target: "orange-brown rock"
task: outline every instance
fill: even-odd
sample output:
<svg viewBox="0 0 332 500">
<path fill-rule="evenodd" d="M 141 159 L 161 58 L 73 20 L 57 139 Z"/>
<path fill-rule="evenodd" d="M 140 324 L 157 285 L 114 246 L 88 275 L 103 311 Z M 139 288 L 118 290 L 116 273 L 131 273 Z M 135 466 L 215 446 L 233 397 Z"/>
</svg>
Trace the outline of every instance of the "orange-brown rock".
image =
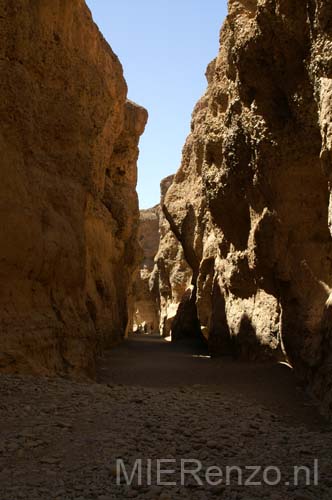
<svg viewBox="0 0 332 500">
<path fill-rule="evenodd" d="M 166 196 L 165 205 L 172 229 L 182 245 L 185 257 L 192 270 L 197 316 L 203 333 L 214 353 L 232 352 L 253 359 L 264 357 L 288 358 L 298 374 L 307 382 L 329 411 L 332 406 L 331 334 L 332 316 L 332 258 L 330 185 L 332 168 L 332 67 L 331 60 L 332 38 L 332 8 L 329 0 L 230 0 L 228 17 L 221 31 L 219 55 L 207 68 L 208 89 L 193 111 L 191 131 L 184 148 L 182 164 Z"/>
<path fill-rule="evenodd" d="M 159 205 L 152 208 L 140 211 L 140 221 L 138 233 L 138 241 L 141 248 L 143 256 L 134 285 L 134 305 L 133 328 L 135 332 L 148 333 L 159 333 L 159 315 L 158 296 L 154 289 L 149 282 L 154 265 L 154 259 L 159 247 Z"/>
<path fill-rule="evenodd" d="M 174 321 L 177 316 L 178 307 L 186 291 L 189 296 L 192 277 L 191 269 L 184 258 L 182 246 L 174 234 L 167 219 L 167 213 L 164 201 L 167 191 L 173 180 L 174 176 L 169 176 L 161 181 L 161 198 L 159 216 L 159 223 L 160 241 L 158 250 L 155 260 L 155 265 L 150 280 L 150 287 L 159 298 L 160 320 L 159 329 L 161 334 L 166 337 L 172 333 L 173 337 L 180 336 L 186 333 L 186 329 L 184 327 L 173 332 Z"/>
<path fill-rule="evenodd" d="M 94 24 L 84 0 L 0 0 L 0 140 L 1 162 L 0 211 L 0 364 L 1 370 L 40 373 L 93 374 L 95 354 L 100 348 L 118 341 L 123 337 L 128 321 L 128 292 L 137 262 L 136 237 L 139 214 L 136 191 L 136 165 L 139 137 L 143 131 L 147 117 L 145 110 L 126 100 L 127 89 L 120 63 Z"/>
</svg>

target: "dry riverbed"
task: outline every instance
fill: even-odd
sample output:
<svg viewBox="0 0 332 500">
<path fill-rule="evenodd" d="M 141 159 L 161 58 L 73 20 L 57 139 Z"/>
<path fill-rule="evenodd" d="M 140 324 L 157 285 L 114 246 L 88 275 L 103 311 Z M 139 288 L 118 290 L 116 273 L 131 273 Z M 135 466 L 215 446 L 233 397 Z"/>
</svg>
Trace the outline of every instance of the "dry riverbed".
<svg viewBox="0 0 332 500">
<path fill-rule="evenodd" d="M 308 399 L 297 387 L 285 387 L 285 392 L 292 390 L 297 395 L 286 414 L 286 403 L 276 389 L 273 397 L 273 388 L 277 380 L 270 381 L 271 395 L 263 399 L 269 380 L 262 380 L 263 366 L 255 368 L 230 362 L 214 361 L 166 346 L 158 341 L 146 344 L 132 340 L 102 360 L 101 384 L 76 383 L 70 380 L 1 375 L 0 489 L 0 500 L 106 500 L 132 498 L 157 500 L 221 498 L 228 500 L 330 500 L 332 496 L 332 434 L 329 425 L 322 421 Z M 136 384 L 122 376 L 115 359 L 136 360 Z M 129 475 L 138 458 L 136 472 L 142 471 L 142 485 L 135 473 L 131 486 L 125 483 L 124 469 Z M 172 365 L 182 359 L 183 379 L 175 383 Z M 247 380 L 239 383 L 236 367 L 247 374 Z M 298 472 L 300 485 L 296 485 L 294 467 L 308 467 Z M 280 375 L 280 382 L 292 381 L 292 375 Z M 205 384 L 197 384 L 198 369 Z M 244 484 L 255 471 L 255 476 L 249 482 L 262 485 Z M 117 462 L 119 467 L 121 484 L 117 484 Z M 267 379 L 274 370 L 266 366 Z M 224 370 L 225 384 L 218 379 Z M 310 485 L 303 484 L 310 473 Z M 210 379 L 210 372 L 215 371 L 215 380 Z M 169 384 L 165 380 L 168 365 Z M 189 474 L 188 469 L 197 470 L 196 474 Z M 240 469 L 230 471 L 230 465 Z M 161 474 L 166 469 L 176 471 Z M 158 482 L 158 467 L 161 475 Z M 233 377 L 233 388 L 229 386 Z"/>
</svg>

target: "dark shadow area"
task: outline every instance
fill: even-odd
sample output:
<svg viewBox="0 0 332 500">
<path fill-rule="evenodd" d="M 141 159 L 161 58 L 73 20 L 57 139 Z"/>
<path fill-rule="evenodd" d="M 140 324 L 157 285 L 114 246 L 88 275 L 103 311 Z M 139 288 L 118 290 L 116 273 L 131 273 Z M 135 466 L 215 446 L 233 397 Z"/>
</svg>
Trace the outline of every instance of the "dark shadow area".
<svg viewBox="0 0 332 500">
<path fill-rule="evenodd" d="M 98 369 L 97 382 L 105 384 L 122 384 L 128 386 L 156 387 L 161 390 L 178 387 L 194 387 L 199 391 L 210 391 L 217 392 L 222 400 L 237 393 L 249 401 L 262 405 L 272 411 L 281 418 L 286 425 L 304 425 L 315 428 L 324 426 L 324 421 L 309 398 L 297 383 L 292 370 L 288 365 L 273 362 L 255 363 L 235 361 L 230 357 L 210 358 L 204 348 L 195 341 L 186 339 L 175 343 L 165 341 L 161 336 L 138 335 L 132 336 L 120 345 L 107 352 L 97 363 Z"/>
<path fill-rule="evenodd" d="M 256 330 L 247 314 L 242 314 L 238 335 L 232 338 L 233 348 L 233 353 L 234 357 L 245 360 L 254 361 L 258 359 L 262 360 L 264 351 L 263 347 L 260 343 L 258 339 L 256 334 Z"/>
<path fill-rule="evenodd" d="M 171 328 L 172 341 L 176 342 L 187 339 L 203 346 L 206 346 L 206 342 L 201 332 L 201 328 L 197 313 L 196 298 L 196 286 L 193 290 L 189 289 L 185 292 L 178 307 L 176 315 L 172 323 Z"/>
<path fill-rule="evenodd" d="M 225 298 L 216 282 L 215 281 L 213 288 L 212 296 L 213 310 L 212 308 L 211 322 L 209 334 L 208 345 L 211 356 L 229 355 L 234 354 L 233 344 L 227 320 L 225 307 Z"/>
</svg>

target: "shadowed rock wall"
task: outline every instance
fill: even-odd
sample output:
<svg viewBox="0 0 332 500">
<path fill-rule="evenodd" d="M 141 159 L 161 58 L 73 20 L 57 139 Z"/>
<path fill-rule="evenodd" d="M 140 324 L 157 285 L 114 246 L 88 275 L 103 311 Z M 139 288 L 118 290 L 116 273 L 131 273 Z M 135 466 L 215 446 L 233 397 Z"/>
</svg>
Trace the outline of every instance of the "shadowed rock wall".
<svg viewBox="0 0 332 500">
<path fill-rule="evenodd" d="M 329 411 L 332 404 L 331 338 L 332 270 L 331 209 L 330 197 L 332 132 L 331 120 L 332 88 L 332 8 L 329 0 L 230 0 L 229 14 L 220 34 L 220 52 L 207 68 L 208 89 L 194 109 L 190 134 L 184 147 L 182 163 L 166 196 L 165 202 L 167 217 L 192 270 L 196 312 L 202 332 L 214 354 L 229 352 L 250 359 L 273 357 L 290 360 L 299 376 L 307 382 Z M 181 313 L 185 323 L 187 313 L 184 307 Z"/>
</svg>

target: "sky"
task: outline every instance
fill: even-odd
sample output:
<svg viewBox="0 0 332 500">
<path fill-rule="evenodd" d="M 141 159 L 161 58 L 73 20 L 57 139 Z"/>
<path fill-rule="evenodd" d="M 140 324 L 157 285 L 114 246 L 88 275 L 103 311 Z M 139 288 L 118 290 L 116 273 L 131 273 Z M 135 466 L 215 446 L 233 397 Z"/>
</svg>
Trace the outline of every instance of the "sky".
<svg viewBox="0 0 332 500">
<path fill-rule="evenodd" d="M 190 129 L 191 114 L 196 102 L 203 94 L 207 85 L 205 75 L 206 66 L 217 55 L 219 46 L 219 31 L 227 10 L 227 0 L 86 0 L 95 21 L 123 65 L 125 78 L 128 86 L 128 98 L 146 108 L 149 113 L 149 120 L 145 132 L 140 141 L 140 152 L 138 164 L 138 191 L 140 208 L 149 208 L 159 203 L 160 191 L 159 187 L 161 179 L 177 171 L 180 165 L 182 149 Z"/>
</svg>

